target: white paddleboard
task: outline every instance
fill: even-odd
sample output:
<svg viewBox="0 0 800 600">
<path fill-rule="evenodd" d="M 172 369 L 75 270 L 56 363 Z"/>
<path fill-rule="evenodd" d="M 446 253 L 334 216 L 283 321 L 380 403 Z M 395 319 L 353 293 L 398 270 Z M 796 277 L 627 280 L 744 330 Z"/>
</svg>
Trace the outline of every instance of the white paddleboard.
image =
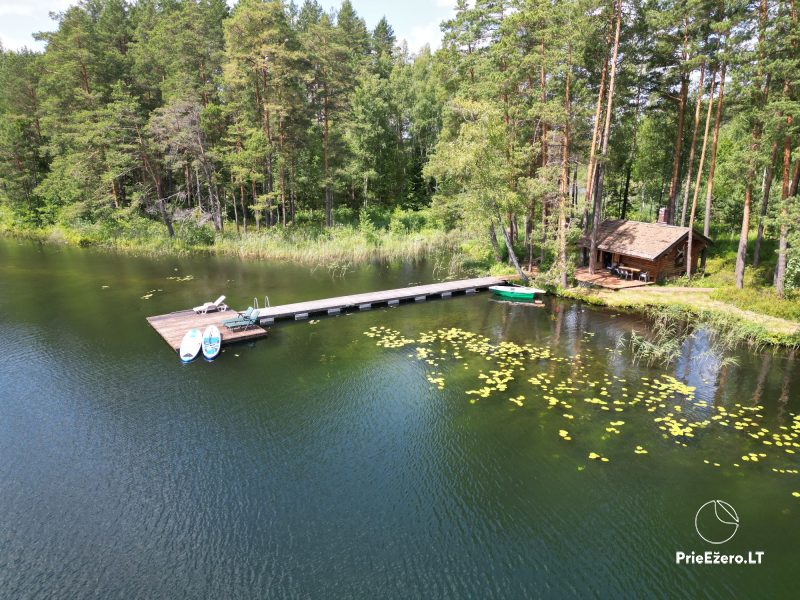
<svg viewBox="0 0 800 600">
<path fill-rule="evenodd" d="M 205 330 L 202 337 L 202 351 L 205 358 L 212 361 L 220 352 L 222 339 L 219 329 L 214 325 L 209 325 Z"/>
<path fill-rule="evenodd" d="M 200 351 L 202 344 L 202 336 L 199 329 L 194 328 L 188 331 L 185 335 L 180 346 L 179 355 L 183 362 L 190 362 L 197 356 Z"/>
</svg>

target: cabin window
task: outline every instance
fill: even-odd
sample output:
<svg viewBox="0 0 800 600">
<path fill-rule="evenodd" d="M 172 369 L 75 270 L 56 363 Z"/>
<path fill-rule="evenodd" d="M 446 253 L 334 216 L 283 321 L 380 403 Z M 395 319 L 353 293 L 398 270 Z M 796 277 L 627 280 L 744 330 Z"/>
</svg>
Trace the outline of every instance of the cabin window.
<svg viewBox="0 0 800 600">
<path fill-rule="evenodd" d="M 676 267 L 683 266 L 685 263 L 685 251 L 683 248 L 679 248 L 677 251 L 675 259 L 675 265 Z"/>
</svg>

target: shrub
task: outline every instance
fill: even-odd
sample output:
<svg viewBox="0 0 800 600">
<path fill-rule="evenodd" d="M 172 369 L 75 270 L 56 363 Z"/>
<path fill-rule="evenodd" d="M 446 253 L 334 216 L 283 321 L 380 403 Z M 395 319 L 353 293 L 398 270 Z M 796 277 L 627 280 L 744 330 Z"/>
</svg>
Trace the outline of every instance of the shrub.
<svg viewBox="0 0 800 600">
<path fill-rule="evenodd" d="M 785 277 L 785 289 L 794 290 L 800 289 L 800 256 L 792 256 L 787 262 Z"/>
<path fill-rule="evenodd" d="M 426 216 L 423 212 L 411 210 L 403 210 L 398 207 L 392 212 L 389 222 L 389 229 L 391 233 L 399 235 L 421 231 L 425 226 L 427 222 Z"/>
<path fill-rule="evenodd" d="M 378 236 L 379 231 L 371 219 L 367 210 L 362 208 L 359 214 L 359 220 L 358 229 L 368 243 L 372 245 L 377 245 L 381 242 Z"/>
<path fill-rule="evenodd" d="M 189 246 L 211 246 L 215 240 L 215 232 L 210 227 L 196 223 L 194 220 L 185 220 L 176 223 L 176 237 Z"/>
<path fill-rule="evenodd" d="M 332 216 L 334 223 L 345 225 L 356 225 L 356 214 L 354 210 L 347 206 L 338 206 L 332 209 Z"/>
<path fill-rule="evenodd" d="M 462 252 L 472 261 L 478 263 L 489 264 L 494 263 L 494 254 L 490 244 L 487 240 L 473 238 L 464 242 L 461 246 Z"/>
<path fill-rule="evenodd" d="M 315 228 L 322 228 L 325 224 L 325 218 L 324 211 L 316 211 L 311 210 L 307 211 L 297 211 L 295 215 L 295 223 L 299 226 L 312 226 Z"/>
<path fill-rule="evenodd" d="M 362 220 L 365 213 L 373 225 L 379 230 L 385 230 L 389 227 L 391 215 L 385 208 L 378 206 L 372 206 L 361 210 L 359 214 L 359 219 Z"/>
</svg>

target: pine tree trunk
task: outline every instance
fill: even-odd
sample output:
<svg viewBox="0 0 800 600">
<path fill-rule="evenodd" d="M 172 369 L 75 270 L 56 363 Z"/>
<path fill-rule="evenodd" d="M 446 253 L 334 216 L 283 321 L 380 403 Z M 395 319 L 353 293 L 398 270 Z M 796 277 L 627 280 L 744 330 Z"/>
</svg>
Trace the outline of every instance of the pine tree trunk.
<svg viewBox="0 0 800 600">
<path fill-rule="evenodd" d="M 326 226 L 332 226 L 332 192 L 329 179 L 329 126 L 328 103 L 328 96 L 327 91 L 324 92 L 323 107 L 324 134 L 323 141 L 323 160 L 325 184 L 325 208 Z"/>
<path fill-rule="evenodd" d="M 119 209 L 120 205 L 117 191 L 116 178 L 112 178 L 111 183 L 114 208 Z"/>
<path fill-rule="evenodd" d="M 569 192 L 569 182 L 570 170 L 569 166 L 570 126 L 570 120 L 571 100 L 570 96 L 572 51 L 570 45 L 568 53 L 567 69 L 565 85 L 565 96 L 564 100 L 565 116 L 562 144 L 562 160 L 561 191 L 559 199 L 558 234 L 558 273 L 560 286 L 565 289 L 568 285 L 566 229 L 567 225 L 566 214 Z"/>
<path fill-rule="evenodd" d="M 742 223 L 740 234 L 735 271 L 737 288 L 742 289 L 744 285 L 744 277 L 746 265 L 747 247 L 751 215 L 753 186 L 757 164 L 756 154 L 760 148 L 763 125 L 759 117 L 757 117 L 753 126 L 752 136 L 750 165 L 747 172 Z M 761 0 L 759 47 L 763 44 L 767 17 L 767 11 L 766 0 Z M 759 110 L 766 104 L 769 88 L 769 74 L 764 83 L 763 91 L 757 99 L 756 106 Z M 763 77 L 763 71 L 762 66 L 763 58 L 760 54 L 758 62 L 758 77 L 759 83 Z"/>
<path fill-rule="evenodd" d="M 571 194 L 573 210 L 576 214 L 578 209 L 578 180 L 577 182 L 578 174 L 578 160 L 574 161 L 572 184 L 572 190 Z"/>
<path fill-rule="evenodd" d="M 692 255 L 693 233 L 697 204 L 704 165 L 707 146 L 708 135 L 710 127 L 711 117 L 714 101 L 716 72 L 712 70 L 711 80 L 710 97 L 706 116 L 701 153 L 696 179 L 688 226 L 690 230 L 687 243 L 687 250 L 685 258 L 686 262 L 686 272 L 687 278 L 691 279 L 692 273 L 693 259 Z"/>
<path fill-rule="evenodd" d="M 260 211 L 257 207 L 257 191 L 256 184 L 255 180 L 251 180 L 251 194 L 253 199 L 254 209 L 254 216 L 256 224 L 256 232 L 260 231 Z M 262 191 L 263 193 L 263 186 Z"/>
<path fill-rule="evenodd" d="M 720 72 L 720 80 L 714 128 L 709 163 L 709 172 L 707 178 L 707 186 L 705 204 L 704 226 L 703 232 L 706 237 L 710 237 L 710 223 L 712 198 L 719 134 L 721 119 L 722 108 L 724 97 L 724 88 L 726 72 L 726 65 L 723 61 Z M 701 269 L 705 271 L 706 254 L 703 252 Z M 726 35 L 723 34 L 723 46 Z"/>
<path fill-rule="evenodd" d="M 291 164 L 290 173 L 290 221 L 292 226 L 296 225 L 295 224 L 296 200 L 296 182 L 295 161 L 293 157 Z"/>
<path fill-rule="evenodd" d="M 203 212 L 203 208 L 201 192 L 201 187 L 199 174 L 197 168 L 195 168 L 195 182 L 196 188 L 195 193 L 197 200 L 199 209 L 201 214 Z"/>
<path fill-rule="evenodd" d="M 670 182 L 668 209 L 668 221 L 670 225 L 676 223 L 677 201 L 680 185 L 680 169 L 682 150 L 685 112 L 688 96 L 688 88 L 689 80 L 688 73 L 682 71 L 681 80 L 681 87 L 679 97 L 678 123 L 673 161 L 672 174 Z M 683 71 L 683 66 L 689 58 L 688 51 L 689 38 L 688 27 L 688 17 L 684 16 L 684 34 L 681 58 L 681 70 Z"/>
<path fill-rule="evenodd" d="M 222 233 L 224 233 L 224 225 L 225 221 L 224 208 L 224 204 L 225 200 L 222 196 L 222 200 L 219 192 L 219 186 L 215 183 L 214 185 L 217 210 L 217 215 L 219 223 L 219 228 L 218 230 Z"/>
<path fill-rule="evenodd" d="M 783 297 L 785 290 L 785 280 L 788 244 L 788 199 L 790 195 L 790 172 L 792 148 L 791 143 L 792 139 L 790 133 L 793 122 L 793 115 L 788 115 L 786 119 L 786 128 L 787 132 L 784 137 L 784 143 L 781 196 L 780 219 L 780 229 L 778 257 L 775 274 L 775 289 L 779 297 Z M 784 85 L 784 93 L 788 96 L 789 86 L 788 79 Z"/>
<path fill-rule="evenodd" d="M 751 205 L 752 201 L 753 173 L 754 169 L 752 166 L 748 173 L 744 201 L 743 214 L 737 256 L 735 272 L 736 274 L 736 286 L 739 290 L 743 288 L 746 259 L 746 253 L 749 231 Z"/>
<path fill-rule="evenodd" d="M 532 238 L 532 216 L 529 212 L 524 219 L 524 245 L 526 254 L 525 259 L 529 272 L 532 267 L 531 263 L 532 259 L 532 244 L 531 246 Z"/>
<path fill-rule="evenodd" d="M 233 189 L 232 194 L 233 199 L 232 203 L 234 211 L 234 218 L 237 237 L 240 233 L 239 222 L 238 216 L 238 212 L 235 193 L 235 189 Z M 233 183 L 233 181 L 230 182 Z"/>
<path fill-rule="evenodd" d="M 626 168 L 626 174 L 625 181 L 622 204 L 621 213 L 621 219 L 625 220 L 627 217 L 627 213 L 629 202 L 629 192 L 630 184 L 632 173 L 632 161 L 629 161 Z"/>
<path fill-rule="evenodd" d="M 611 63 L 611 69 L 602 145 L 601 152 L 601 159 L 596 169 L 596 180 L 594 192 L 594 202 L 592 214 L 592 228 L 591 232 L 589 266 L 590 273 L 594 274 L 597 268 L 597 248 L 600 222 L 602 217 L 602 198 L 603 174 L 608 148 L 612 107 L 613 106 L 614 90 L 616 76 L 622 13 L 622 2 L 618 0 L 616 8 L 616 16 L 615 37 Z"/>
<path fill-rule="evenodd" d="M 533 202 L 532 203 L 526 227 L 526 235 L 528 239 L 526 246 L 527 256 L 527 262 L 529 271 L 533 269 L 533 237 L 535 213 L 535 206 Z"/>
<path fill-rule="evenodd" d="M 541 225 L 540 248 L 539 264 L 540 266 L 544 263 L 547 243 L 547 237 L 548 199 L 546 193 L 542 198 L 542 212 Z"/>
<path fill-rule="evenodd" d="M 162 193 L 162 189 L 160 177 L 154 177 L 157 200 L 157 205 L 161 218 L 167 229 L 169 238 L 174 237 L 174 229 L 170 218 L 166 211 L 164 200 Z"/>
<path fill-rule="evenodd" d="M 284 146 L 285 142 L 285 135 L 283 122 L 283 118 L 278 118 L 279 136 L 279 178 L 282 220 L 283 227 L 286 227 L 287 221 L 287 202 L 286 189 L 285 150 Z"/>
<path fill-rule="evenodd" d="M 698 85 L 697 96 L 694 119 L 694 124 L 688 163 L 688 170 L 683 198 L 683 202 L 680 221 L 680 226 L 683 227 L 685 223 L 688 201 L 691 189 L 693 165 L 695 156 L 696 144 L 699 127 L 703 93 L 704 88 L 705 66 L 705 61 L 701 65 Z"/>
<path fill-rule="evenodd" d="M 264 131 L 267 143 L 266 172 L 266 190 L 267 194 L 271 194 L 274 188 L 273 179 L 273 156 L 271 130 L 271 118 L 268 100 L 268 82 L 267 69 L 262 67 L 261 71 L 263 90 L 262 100 L 263 112 L 263 119 Z M 259 225 L 259 219 L 256 220 L 258 231 Z"/>
<path fill-rule="evenodd" d="M 187 207 L 191 207 L 191 179 L 188 162 L 187 163 L 184 168 L 184 172 L 186 195 L 186 203 Z"/>
<path fill-rule="evenodd" d="M 670 181 L 668 205 L 668 222 L 673 225 L 676 221 L 675 216 L 677 205 L 677 197 L 679 192 L 680 170 L 683 136 L 685 108 L 686 108 L 688 93 L 688 77 L 684 73 L 681 83 L 681 89 L 679 99 L 678 122 L 674 153 L 671 179 Z"/>
<path fill-rule="evenodd" d="M 596 105 L 594 120 L 593 132 L 589 159 L 587 167 L 587 175 L 584 208 L 582 220 L 582 228 L 587 235 L 589 231 L 589 210 L 591 202 L 594 179 L 594 173 L 596 165 L 596 151 L 600 125 L 600 119 L 605 91 L 605 86 L 609 62 L 607 49 L 604 59 L 603 66 L 601 72 L 600 82 Z M 613 30 L 614 16 L 612 12 L 609 22 L 606 38 L 606 49 L 610 48 L 611 42 L 611 35 Z"/>
<path fill-rule="evenodd" d="M 242 213 L 243 229 L 246 234 L 247 231 L 247 214 L 245 197 L 244 186 L 242 181 L 240 181 L 240 198 Z"/>
<path fill-rule="evenodd" d="M 221 224 L 219 206 L 218 202 L 214 194 L 210 178 L 207 178 L 206 185 L 209 197 L 208 204 L 215 230 L 219 232 L 221 229 Z"/>
<path fill-rule="evenodd" d="M 764 230 L 764 222 L 768 211 L 769 199 L 773 177 L 773 169 L 777 156 L 779 147 L 777 142 L 773 142 L 769 163 L 765 169 L 764 177 L 762 187 L 762 200 L 760 209 L 756 240 L 755 241 L 753 257 L 753 268 L 757 267 L 760 260 L 760 253 Z"/>
<path fill-rule="evenodd" d="M 779 297 L 784 297 L 788 241 L 788 199 L 792 192 L 789 179 L 792 149 L 791 144 L 792 140 L 791 136 L 794 117 L 791 113 L 786 118 L 786 126 L 784 142 L 784 149 L 780 217 L 780 232 L 778 256 L 775 277 L 775 283 L 776 291 Z M 790 0 L 789 13 L 793 27 L 797 27 L 797 14 L 794 0 Z M 790 99 L 791 88 L 788 76 L 784 81 L 783 95 L 786 100 Z M 793 52 L 797 53 L 798 46 L 796 37 L 791 42 Z"/>
</svg>

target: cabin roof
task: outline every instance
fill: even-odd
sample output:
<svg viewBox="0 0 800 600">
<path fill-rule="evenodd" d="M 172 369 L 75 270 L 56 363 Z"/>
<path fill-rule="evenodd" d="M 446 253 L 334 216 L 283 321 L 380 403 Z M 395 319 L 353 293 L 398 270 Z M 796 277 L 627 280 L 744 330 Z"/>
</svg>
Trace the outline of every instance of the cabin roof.
<svg viewBox="0 0 800 600">
<path fill-rule="evenodd" d="M 649 223 L 626 220 L 606 220 L 600 224 L 598 238 L 598 248 L 604 251 L 611 252 L 648 260 L 655 260 L 675 246 L 685 240 L 690 230 L 689 228 L 658 223 Z M 705 244 L 711 244 L 712 240 L 694 230 L 695 238 Z M 581 245 L 590 245 L 589 236 L 584 236 L 581 240 Z"/>
</svg>

